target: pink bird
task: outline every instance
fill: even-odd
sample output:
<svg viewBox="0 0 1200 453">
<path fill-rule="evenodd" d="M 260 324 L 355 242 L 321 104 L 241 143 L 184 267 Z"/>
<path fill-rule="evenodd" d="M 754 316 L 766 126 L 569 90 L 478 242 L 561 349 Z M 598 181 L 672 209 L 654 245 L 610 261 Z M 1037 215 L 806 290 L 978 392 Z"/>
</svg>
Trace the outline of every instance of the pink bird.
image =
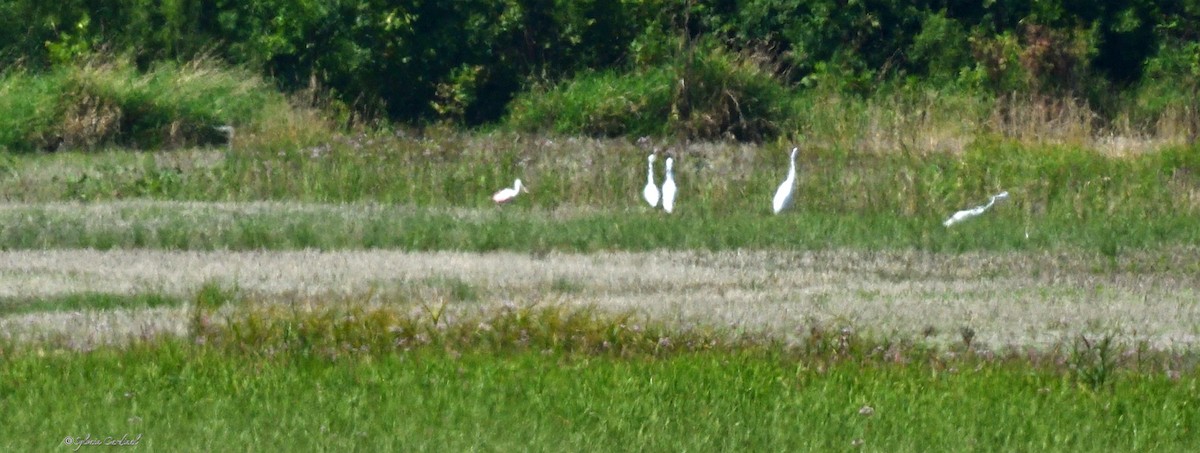
<svg viewBox="0 0 1200 453">
<path fill-rule="evenodd" d="M 498 191 L 492 196 L 492 200 L 498 204 L 506 203 L 512 200 L 522 191 L 528 192 L 528 190 L 523 187 L 520 179 L 519 178 L 515 180 L 513 187 L 503 189 Z"/>
</svg>

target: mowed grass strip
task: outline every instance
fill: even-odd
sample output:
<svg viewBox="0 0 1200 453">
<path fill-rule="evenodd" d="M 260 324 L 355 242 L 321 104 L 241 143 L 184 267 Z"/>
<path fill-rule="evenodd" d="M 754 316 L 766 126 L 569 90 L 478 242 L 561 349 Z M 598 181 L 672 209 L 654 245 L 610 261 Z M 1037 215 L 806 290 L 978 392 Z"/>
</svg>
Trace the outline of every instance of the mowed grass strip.
<svg viewBox="0 0 1200 453">
<path fill-rule="evenodd" d="M 39 338 L 47 331 L 87 344 L 96 338 L 139 338 L 148 328 L 178 333 L 184 314 L 180 305 L 141 309 L 143 294 L 160 294 L 167 300 L 191 301 L 203 293 L 228 293 L 220 298 L 240 307 L 244 299 L 321 307 L 365 300 L 417 310 L 472 311 L 508 304 L 594 308 L 618 312 L 627 310 L 680 325 L 709 326 L 786 336 L 805 332 L 811 324 L 841 327 L 933 344 L 957 343 L 968 330 L 974 342 L 986 347 L 1049 346 L 1080 334 L 1110 334 L 1157 349 L 1190 349 L 1199 344 L 1200 294 L 1200 249 L 1184 247 L 1126 253 L 1114 258 L 1095 252 L 981 252 L 942 254 L 913 251 L 684 251 L 571 253 L 347 251 L 278 251 L 42 250 L 0 252 L 0 300 L 13 302 L 12 314 L 0 318 L 0 331 L 12 338 Z M 120 295 L 131 299 L 116 305 L 99 299 L 94 304 L 78 294 Z"/>
<path fill-rule="evenodd" d="M 502 353 L 432 350 L 331 360 L 298 357 L 262 361 L 182 342 L 166 342 L 119 351 L 109 349 L 61 355 L 7 353 L 0 374 L 5 432 L 0 447 L 9 451 L 64 449 L 63 437 L 141 436 L 140 445 L 148 450 L 205 451 L 235 447 L 266 451 L 324 450 L 425 451 L 507 450 L 538 451 L 846 451 L 858 446 L 872 451 L 1189 451 L 1200 442 L 1200 380 L 1193 374 L 1171 377 L 1161 373 L 1123 375 L 1102 388 L 1092 388 L 1057 372 L 1007 363 L 929 365 L 844 362 L 821 366 L 760 351 L 691 352 L 660 357 L 598 357 L 534 351 Z"/>
</svg>

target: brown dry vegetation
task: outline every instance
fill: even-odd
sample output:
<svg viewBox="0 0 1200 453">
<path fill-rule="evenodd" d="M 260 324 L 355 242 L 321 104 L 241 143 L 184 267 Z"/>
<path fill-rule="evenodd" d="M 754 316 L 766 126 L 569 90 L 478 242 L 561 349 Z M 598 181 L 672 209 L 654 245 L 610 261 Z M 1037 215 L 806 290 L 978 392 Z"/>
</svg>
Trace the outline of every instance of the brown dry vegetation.
<svg viewBox="0 0 1200 453">
<path fill-rule="evenodd" d="M 805 133 L 812 146 L 839 147 L 873 153 L 893 153 L 899 151 L 914 153 L 961 153 L 980 138 L 991 135 L 1032 147 L 1049 146 L 1074 146 L 1112 157 L 1130 157 L 1154 152 L 1168 147 L 1189 145 L 1192 141 L 1187 123 L 1192 119 L 1184 112 L 1172 108 L 1153 124 L 1134 127 L 1127 114 L 1103 126 L 1097 113 L 1082 101 L 1031 96 L 1025 97 L 1003 97 L 992 102 L 946 96 L 936 92 L 926 92 L 914 96 L 874 99 L 844 110 L 840 118 L 831 113 L 826 118 L 813 118 Z M 832 97 L 816 104 L 826 111 L 835 112 L 845 104 L 843 99 Z"/>
<path fill-rule="evenodd" d="M 781 338 L 805 335 L 812 328 L 850 328 L 866 334 L 943 344 L 962 341 L 963 329 L 972 329 L 975 344 L 996 347 L 1057 345 L 1081 333 L 1111 334 L 1158 349 L 1191 349 L 1200 344 L 1200 279 L 1190 268 L 1200 257 L 1200 248 L 1182 248 L 1104 257 L 1082 252 L 1032 252 L 941 254 L 907 251 L 881 252 L 847 251 L 789 252 L 776 251 L 608 253 L 578 254 L 459 253 L 455 252 L 410 253 L 394 251 L 189 252 L 64 250 L 0 252 L 0 298 L 43 297 L 84 292 L 127 294 L 154 292 L 189 297 L 206 284 L 218 283 L 254 300 L 298 303 L 308 306 L 351 300 L 398 305 L 407 310 L 487 310 L 504 305 L 588 306 L 620 312 L 631 312 L 673 325 L 729 328 L 731 332 L 765 333 Z M 0 319 L 4 338 L 65 340 L 69 344 L 87 345 L 161 333 L 182 334 L 187 330 L 187 308 L 140 311 L 60 312 L 25 314 Z"/>
</svg>

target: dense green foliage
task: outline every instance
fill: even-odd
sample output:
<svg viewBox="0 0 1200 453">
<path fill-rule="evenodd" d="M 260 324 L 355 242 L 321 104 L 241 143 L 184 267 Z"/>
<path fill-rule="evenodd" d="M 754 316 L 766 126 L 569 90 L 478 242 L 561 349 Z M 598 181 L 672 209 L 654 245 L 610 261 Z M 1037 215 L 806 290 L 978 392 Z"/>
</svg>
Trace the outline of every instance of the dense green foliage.
<svg viewBox="0 0 1200 453">
<path fill-rule="evenodd" d="M 44 75 L 19 70 L 0 74 L 0 123 L 0 151 L 65 150 L 90 149 L 109 146 L 158 149 L 184 146 L 225 144 L 231 137 L 218 127 L 236 125 L 250 131 L 272 129 L 278 135 L 292 109 L 281 94 L 257 77 L 243 70 L 224 67 L 208 60 L 198 60 L 182 65 L 166 62 L 156 64 L 150 71 L 140 72 L 126 59 L 112 58 L 103 61 L 82 60 L 76 64 L 59 66 Z"/>
<path fill-rule="evenodd" d="M 662 65 L 631 73 L 607 72 L 583 75 L 560 86 L 523 93 L 513 102 L 509 123 L 518 130 L 533 131 L 547 130 L 565 134 L 584 134 L 592 136 L 668 136 L 678 132 L 681 136 L 708 139 L 735 139 L 743 141 L 760 141 L 778 136 L 782 130 L 792 125 L 799 113 L 792 110 L 791 96 L 786 87 L 756 61 L 724 51 L 717 47 L 705 51 L 688 66 Z M 674 90 L 681 80 L 685 80 L 686 90 Z"/>
<path fill-rule="evenodd" d="M 934 1 L 904 2 L 876 0 L 851 2 L 782 0 L 696 2 L 680 0 L 601 2 L 577 0 L 477 0 L 452 2 L 314 1 L 305 0 L 118 2 L 12 0 L 0 5 L 0 66 L 18 64 L 39 71 L 100 50 L 132 55 L 143 70 L 159 60 L 189 60 L 206 53 L 272 76 L 289 91 L 311 86 L 324 89 L 355 111 L 387 113 L 391 118 L 409 121 L 440 118 L 476 124 L 501 118 L 513 96 L 530 86 L 569 79 L 581 71 L 653 72 L 666 65 L 682 73 L 684 84 L 669 86 L 678 114 L 689 120 L 688 93 L 705 75 L 693 73 L 693 58 L 716 51 L 756 54 L 785 86 L 820 87 L 859 94 L 873 92 L 881 80 L 923 79 L 938 86 L 955 85 L 996 95 L 1019 93 L 1086 98 L 1102 115 L 1123 103 L 1113 95 L 1132 89 L 1157 93 L 1195 93 L 1200 67 L 1200 8 L 1193 2 L 1138 0 L 1100 2 L 1004 0 L 963 5 Z M 1143 107 L 1162 102 L 1188 103 L 1161 95 L 1138 100 Z"/>
</svg>

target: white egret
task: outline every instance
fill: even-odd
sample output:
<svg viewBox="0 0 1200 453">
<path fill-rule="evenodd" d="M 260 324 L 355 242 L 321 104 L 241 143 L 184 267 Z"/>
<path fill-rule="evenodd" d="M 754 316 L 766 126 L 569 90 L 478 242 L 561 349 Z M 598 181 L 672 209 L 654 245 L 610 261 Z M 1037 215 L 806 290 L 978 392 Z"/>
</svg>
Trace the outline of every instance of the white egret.
<svg viewBox="0 0 1200 453">
<path fill-rule="evenodd" d="M 795 161 L 798 148 L 794 147 L 791 152 L 790 157 L 790 166 L 787 176 L 777 189 L 773 199 L 772 206 L 774 214 L 778 214 L 784 209 L 790 205 L 792 201 L 796 176 L 796 165 Z"/>
<path fill-rule="evenodd" d="M 666 170 L 664 182 L 662 186 L 662 201 L 664 210 L 668 213 L 672 213 L 674 206 L 675 198 L 677 190 L 673 175 L 673 158 L 669 156 L 666 160 Z"/>
<path fill-rule="evenodd" d="M 493 201 L 498 204 L 502 204 L 512 200 L 522 191 L 528 192 L 528 190 L 523 187 L 522 182 L 519 178 L 514 181 L 513 187 L 501 189 L 492 196 Z"/>
<path fill-rule="evenodd" d="M 954 224 L 973 217 L 980 215 L 992 207 L 998 201 L 1008 198 L 1009 194 L 1006 190 L 991 197 L 989 203 L 972 208 L 958 211 L 942 223 L 947 228 Z"/>
<path fill-rule="evenodd" d="M 658 188 L 654 181 L 653 167 L 656 156 L 652 152 L 648 157 L 648 181 L 643 190 L 644 199 L 653 207 L 657 207 L 659 201 L 660 193 Z"/>
</svg>

